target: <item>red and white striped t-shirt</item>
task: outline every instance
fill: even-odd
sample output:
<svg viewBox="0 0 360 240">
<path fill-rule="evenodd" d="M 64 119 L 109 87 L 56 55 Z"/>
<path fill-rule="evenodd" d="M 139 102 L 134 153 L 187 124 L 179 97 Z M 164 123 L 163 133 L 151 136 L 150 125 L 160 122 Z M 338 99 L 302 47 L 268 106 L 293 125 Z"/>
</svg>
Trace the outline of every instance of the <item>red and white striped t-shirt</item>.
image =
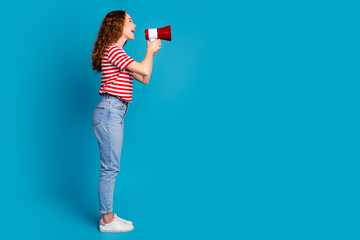
<svg viewBox="0 0 360 240">
<path fill-rule="evenodd" d="M 101 85 L 100 89 L 99 94 L 107 93 L 114 96 L 118 97 L 123 100 L 128 102 L 132 102 L 133 78 L 133 72 L 126 69 L 129 64 L 134 61 L 131 57 L 127 55 L 123 49 L 119 47 L 115 42 L 106 48 L 104 55 L 101 62 Z"/>
</svg>

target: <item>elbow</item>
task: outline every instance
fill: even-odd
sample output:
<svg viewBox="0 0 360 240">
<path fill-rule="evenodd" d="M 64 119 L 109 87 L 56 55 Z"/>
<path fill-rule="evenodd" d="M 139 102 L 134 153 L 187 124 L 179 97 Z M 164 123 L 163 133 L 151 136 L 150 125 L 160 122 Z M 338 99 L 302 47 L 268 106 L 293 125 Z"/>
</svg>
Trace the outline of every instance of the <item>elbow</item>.
<svg viewBox="0 0 360 240">
<path fill-rule="evenodd" d="M 145 85 L 149 84 L 150 78 L 150 76 L 146 77 L 145 75 L 142 80 L 143 80 L 142 83 L 147 84 Z"/>
<path fill-rule="evenodd" d="M 143 69 L 143 76 L 148 77 L 150 77 L 151 73 L 151 67 L 147 66 L 146 65 Z"/>
<path fill-rule="evenodd" d="M 145 69 L 144 72 L 143 76 L 147 77 L 150 76 L 151 72 L 150 73 L 150 69 Z"/>
<path fill-rule="evenodd" d="M 145 66 L 143 66 L 137 73 L 143 76 L 144 77 L 148 76 L 149 72 L 149 68 L 148 68 Z"/>
</svg>

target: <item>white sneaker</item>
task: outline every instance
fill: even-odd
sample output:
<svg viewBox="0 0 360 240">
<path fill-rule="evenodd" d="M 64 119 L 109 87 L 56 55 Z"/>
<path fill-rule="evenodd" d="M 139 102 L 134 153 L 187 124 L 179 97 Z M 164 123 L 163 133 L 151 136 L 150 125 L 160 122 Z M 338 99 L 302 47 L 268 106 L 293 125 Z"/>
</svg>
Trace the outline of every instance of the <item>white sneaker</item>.
<svg viewBox="0 0 360 240">
<path fill-rule="evenodd" d="M 121 220 L 120 221 L 118 217 L 114 217 L 111 223 L 107 224 L 105 224 L 100 218 L 99 224 L 99 228 L 100 232 L 128 232 L 133 230 L 134 228 L 135 227 L 131 224 L 128 224 L 125 222 Z"/>
<path fill-rule="evenodd" d="M 131 224 L 132 226 L 133 222 L 132 221 L 126 220 L 119 217 L 118 217 L 116 213 L 114 213 L 115 218 L 116 218 L 121 221 L 126 222 L 124 223 Z"/>
</svg>

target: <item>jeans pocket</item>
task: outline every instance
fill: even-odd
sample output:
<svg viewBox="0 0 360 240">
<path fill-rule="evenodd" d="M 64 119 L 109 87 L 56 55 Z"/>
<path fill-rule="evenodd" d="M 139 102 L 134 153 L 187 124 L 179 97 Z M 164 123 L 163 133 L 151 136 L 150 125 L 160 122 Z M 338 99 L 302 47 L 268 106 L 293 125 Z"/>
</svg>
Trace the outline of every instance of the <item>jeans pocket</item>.
<svg viewBox="0 0 360 240">
<path fill-rule="evenodd" d="M 92 119 L 93 126 L 95 126 L 101 123 L 102 117 L 104 113 L 105 109 L 105 108 L 101 106 L 97 106 L 93 114 Z"/>
<path fill-rule="evenodd" d="M 124 110 L 126 107 L 125 103 L 124 103 L 121 101 L 114 101 L 112 102 L 111 103 L 111 107 L 118 110 Z"/>
<path fill-rule="evenodd" d="M 110 110 L 111 108 L 110 112 L 116 114 L 114 115 L 119 115 L 123 120 L 124 118 L 126 113 L 127 107 L 127 106 L 124 102 L 120 101 L 112 101 L 110 105 Z"/>
</svg>

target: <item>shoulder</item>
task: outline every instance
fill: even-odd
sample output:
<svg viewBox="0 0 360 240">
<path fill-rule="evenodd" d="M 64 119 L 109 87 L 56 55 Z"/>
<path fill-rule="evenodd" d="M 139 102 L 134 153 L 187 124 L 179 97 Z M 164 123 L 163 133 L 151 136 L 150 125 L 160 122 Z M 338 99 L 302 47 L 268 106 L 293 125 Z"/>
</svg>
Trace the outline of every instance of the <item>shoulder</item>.
<svg viewBox="0 0 360 240">
<path fill-rule="evenodd" d="M 108 51 L 109 55 L 118 55 L 123 56 L 128 54 L 121 48 L 116 44 L 115 43 L 110 45 L 109 45 L 106 50 L 107 53 Z"/>
<path fill-rule="evenodd" d="M 124 53 L 126 52 L 115 43 L 114 43 L 108 46 L 108 48 L 109 51 L 115 51 L 124 52 Z"/>
</svg>

